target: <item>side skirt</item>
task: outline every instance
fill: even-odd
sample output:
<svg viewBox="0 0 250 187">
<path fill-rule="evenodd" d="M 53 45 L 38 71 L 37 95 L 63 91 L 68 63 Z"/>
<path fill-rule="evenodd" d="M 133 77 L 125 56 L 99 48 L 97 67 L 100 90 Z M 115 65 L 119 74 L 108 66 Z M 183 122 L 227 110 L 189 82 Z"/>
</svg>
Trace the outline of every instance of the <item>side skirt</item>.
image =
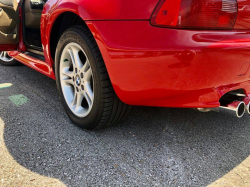
<svg viewBox="0 0 250 187">
<path fill-rule="evenodd" d="M 18 61 L 22 63 L 43 74 L 53 79 L 56 79 L 55 76 L 54 72 L 52 67 L 51 67 L 44 61 L 40 59 L 36 58 L 32 55 L 32 56 L 27 53 L 22 53 L 15 51 L 11 51 L 10 53 L 9 51 L 9 56 L 13 57 L 14 58 Z"/>
</svg>

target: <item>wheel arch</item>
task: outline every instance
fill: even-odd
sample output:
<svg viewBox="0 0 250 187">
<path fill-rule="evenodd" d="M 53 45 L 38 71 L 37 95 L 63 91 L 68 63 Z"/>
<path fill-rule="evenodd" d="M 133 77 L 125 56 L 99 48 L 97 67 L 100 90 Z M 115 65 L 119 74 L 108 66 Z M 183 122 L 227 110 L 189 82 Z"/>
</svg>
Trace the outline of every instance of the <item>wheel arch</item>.
<svg viewBox="0 0 250 187">
<path fill-rule="evenodd" d="M 64 12 L 57 17 L 54 22 L 51 28 L 51 32 L 50 30 L 48 45 L 49 43 L 49 55 L 52 60 L 53 60 L 51 64 L 53 66 L 54 66 L 55 54 L 57 45 L 60 38 L 63 33 L 69 28 L 75 25 L 82 25 L 87 27 L 87 26 L 84 20 L 78 15 L 73 12 L 71 12 L 67 11 L 69 12 Z"/>
<path fill-rule="evenodd" d="M 70 8 L 62 10 L 62 5 L 58 5 L 55 9 L 51 10 L 47 10 L 46 12 L 43 12 L 43 17 L 41 26 L 41 30 L 42 40 L 44 50 L 45 60 L 51 67 L 52 74 L 55 74 L 54 67 L 54 63 L 57 44 L 60 38 L 64 31 L 71 27 L 75 25 L 84 25 L 90 31 L 98 46 L 105 64 L 110 80 L 117 95 L 120 99 L 120 96 L 115 88 L 112 75 L 110 71 L 109 71 L 107 59 L 108 53 L 107 47 L 105 43 L 105 40 L 99 30 L 96 29 L 94 22 L 91 18 L 86 12 L 83 8 L 76 5 L 73 3 L 69 2 L 65 3 L 63 7 L 67 6 L 71 7 Z"/>
<path fill-rule="evenodd" d="M 105 45 L 102 39 L 100 34 L 95 28 L 92 22 L 93 21 L 88 21 L 89 18 L 83 19 L 85 18 L 85 14 L 80 15 L 72 10 L 72 11 L 61 12 L 61 14 L 57 14 L 56 16 L 50 16 L 53 17 L 50 21 L 47 21 L 48 27 L 44 26 L 43 28 L 44 32 L 41 33 L 46 37 L 42 37 L 42 40 L 44 45 L 44 49 L 45 59 L 53 69 L 54 71 L 54 64 L 56 49 L 59 40 L 62 34 L 69 28 L 76 25 L 80 25 L 85 26 L 90 33 L 91 33 L 97 44 L 104 60 L 107 70 L 108 70 L 106 63 L 104 58 L 106 54 Z M 101 40 L 101 42 L 98 41 Z"/>
<path fill-rule="evenodd" d="M 48 64 L 53 68 L 55 56 L 55 50 L 60 37 L 64 31 L 68 29 L 70 27 L 75 25 L 76 24 L 86 25 L 84 21 L 90 19 L 90 18 L 84 9 L 81 5 L 82 4 L 77 4 L 77 0 L 70 1 L 70 2 L 66 0 L 53 0 L 47 2 L 44 7 L 41 20 L 41 37 L 44 50 L 45 59 Z M 69 16 L 68 18 L 66 17 Z"/>
</svg>

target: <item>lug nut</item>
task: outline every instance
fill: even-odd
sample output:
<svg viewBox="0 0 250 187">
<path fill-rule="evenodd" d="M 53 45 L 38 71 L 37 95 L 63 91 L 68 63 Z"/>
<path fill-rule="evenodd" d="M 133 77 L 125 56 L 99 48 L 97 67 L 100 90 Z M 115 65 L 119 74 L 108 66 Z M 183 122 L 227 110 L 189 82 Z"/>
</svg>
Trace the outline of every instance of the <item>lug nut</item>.
<svg viewBox="0 0 250 187">
<path fill-rule="evenodd" d="M 82 90 L 84 90 L 84 86 L 82 84 L 81 86 Z"/>
<path fill-rule="evenodd" d="M 81 78 L 83 78 L 83 73 L 81 73 Z"/>
<path fill-rule="evenodd" d="M 78 71 L 76 67 L 75 70 L 76 74 Z"/>
</svg>

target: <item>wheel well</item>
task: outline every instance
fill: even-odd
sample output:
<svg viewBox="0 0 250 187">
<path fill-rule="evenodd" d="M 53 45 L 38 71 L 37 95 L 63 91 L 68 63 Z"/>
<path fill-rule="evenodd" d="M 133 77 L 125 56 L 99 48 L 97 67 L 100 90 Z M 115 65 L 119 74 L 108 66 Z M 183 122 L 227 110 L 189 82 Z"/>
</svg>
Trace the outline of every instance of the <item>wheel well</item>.
<svg viewBox="0 0 250 187">
<path fill-rule="evenodd" d="M 54 23 L 54 24 L 51 31 L 50 38 L 50 47 L 51 57 L 54 61 L 55 59 L 55 54 L 57 45 L 59 40 L 61 36 L 64 32 L 65 31 L 72 26 L 77 25 L 84 25 L 87 27 L 86 23 L 85 23 L 83 19 L 76 14 L 72 12 L 65 12 L 58 17 Z"/>
</svg>

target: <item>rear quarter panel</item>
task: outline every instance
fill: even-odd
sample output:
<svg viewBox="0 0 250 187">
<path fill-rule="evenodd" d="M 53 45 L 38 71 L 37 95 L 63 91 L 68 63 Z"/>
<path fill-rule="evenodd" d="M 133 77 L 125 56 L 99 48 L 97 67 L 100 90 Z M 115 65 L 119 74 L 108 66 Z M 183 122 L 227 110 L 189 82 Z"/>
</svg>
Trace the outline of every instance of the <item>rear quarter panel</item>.
<svg viewBox="0 0 250 187">
<path fill-rule="evenodd" d="M 56 8 L 52 12 L 60 12 L 71 11 L 77 13 L 85 20 L 119 20 L 142 19 L 150 19 L 152 13 L 158 2 L 158 0 L 69 0 L 71 1 L 65 0 L 49 0 L 45 7 L 44 13 L 48 12 L 56 3 Z"/>
<path fill-rule="evenodd" d="M 44 9 L 42 17 L 42 38 L 45 55 L 48 61 L 52 63 L 49 44 L 51 28 L 58 16 L 65 12 L 73 12 L 81 17 L 86 22 L 93 34 L 99 46 L 106 64 L 112 83 L 119 98 L 127 104 L 156 106 L 183 107 L 215 107 L 219 106 L 219 95 L 216 89 L 218 85 L 240 84 L 248 79 L 248 74 L 242 77 L 237 74 L 240 70 L 241 64 L 248 63 L 249 52 L 244 53 L 249 46 L 249 42 L 245 41 L 245 37 L 249 39 L 249 33 L 238 33 L 233 31 L 227 32 L 215 32 L 213 37 L 209 31 L 189 31 L 152 27 L 149 22 L 152 13 L 159 0 L 49 0 Z M 227 76 L 219 71 L 225 69 L 225 64 L 230 67 L 231 71 L 227 71 Z M 209 41 L 196 41 L 197 37 L 203 39 L 205 38 L 199 34 L 204 34 Z M 235 44 L 235 40 L 239 41 L 244 40 L 242 47 L 240 41 Z M 229 39 L 226 43 L 217 41 L 225 40 Z M 221 62 L 221 56 L 227 57 Z M 212 75 L 215 74 L 222 77 L 216 77 Z"/>
<path fill-rule="evenodd" d="M 124 20 L 131 19 L 149 19 L 155 7 L 158 2 L 158 0 L 72 0 L 69 2 L 66 0 L 61 0 L 59 4 L 59 8 L 61 5 L 70 3 L 78 5 L 82 12 L 85 12 L 84 20 L 117 20 L 126 19 Z"/>
<path fill-rule="evenodd" d="M 158 0 L 69 0 L 71 1 L 65 0 L 49 0 L 46 4 L 44 8 L 41 20 L 41 34 L 44 52 L 45 54 L 45 59 L 48 64 L 53 65 L 53 61 L 51 57 L 49 44 L 50 38 L 50 33 L 54 23 L 59 16 L 65 12 L 72 12 L 80 16 L 84 21 L 117 20 L 149 20 L 154 9 L 158 2 Z"/>
</svg>

